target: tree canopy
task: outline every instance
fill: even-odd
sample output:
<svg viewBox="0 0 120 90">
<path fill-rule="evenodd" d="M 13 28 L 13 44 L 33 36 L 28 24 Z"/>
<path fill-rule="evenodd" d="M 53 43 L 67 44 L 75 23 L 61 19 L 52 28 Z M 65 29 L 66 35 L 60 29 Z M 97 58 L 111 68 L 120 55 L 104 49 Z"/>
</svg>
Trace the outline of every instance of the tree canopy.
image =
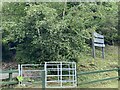
<svg viewBox="0 0 120 90">
<path fill-rule="evenodd" d="M 8 60 L 8 58 L 14 58 L 18 61 L 22 63 L 40 63 L 46 61 L 57 61 L 55 60 L 62 61 L 60 60 L 67 61 L 76 61 L 77 63 L 77 58 L 82 52 L 86 53 L 90 50 L 91 40 L 91 33 L 94 31 L 98 32 L 104 35 L 105 37 L 105 43 L 108 44 L 112 44 L 118 40 L 117 31 L 117 17 L 118 7 L 117 9 L 117 4 L 112 2 L 111 3 L 105 2 L 95 2 L 89 3 L 83 2 L 85 3 L 75 2 L 70 2 L 64 3 L 66 2 L 48 3 L 44 3 L 38 2 L 40 3 L 3 3 L 3 10 L 2 8 L 3 16 L 2 20 L 3 38 L 2 40 L 3 44 L 3 59 Z M 5 57 L 8 56 L 10 57 Z"/>
</svg>

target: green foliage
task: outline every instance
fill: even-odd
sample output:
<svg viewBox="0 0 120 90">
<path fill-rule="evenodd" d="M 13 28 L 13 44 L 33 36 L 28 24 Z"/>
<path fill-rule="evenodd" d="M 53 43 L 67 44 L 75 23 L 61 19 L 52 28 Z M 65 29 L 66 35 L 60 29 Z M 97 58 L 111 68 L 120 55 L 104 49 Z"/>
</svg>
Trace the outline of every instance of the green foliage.
<svg viewBox="0 0 120 90">
<path fill-rule="evenodd" d="M 108 44 L 112 41 L 112 42 L 116 40 L 117 36 L 116 31 L 116 24 L 117 14 L 116 16 L 117 10 L 117 5 L 114 3 L 66 3 L 62 2 L 64 3 L 10 3 L 6 3 L 3 9 L 4 12 L 13 13 L 15 13 L 15 15 L 10 17 L 6 16 L 3 17 L 3 31 L 4 29 L 3 36 L 3 45 L 8 46 L 8 51 L 13 50 L 17 51 L 16 52 L 15 57 L 19 62 L 24 63 L 40 63 L 46 61 L 52 61 L 50 60 L 57 61 L 55 60 L 62 61 L 76 61 L 77 63 L 78 58 L 81 53 L 86 53 L 90 51 L 89 45 L 91 44 L 91 32 L 95 31 L 100 32 L 104 35 L 105 35 L 105 39 Z M 4 21 L 8 21 L 7 20 L 11 21 L 13 23 L 4 23 Z"/>
<path fill-rule="evenodd" d="M 9 61 L 13 59 L 14 59 L 15 54 L 16 50 L 16 48 L 15 48 L 17 44 L 16 43 L 15 39 L 13 39 L 17 37 L 15 36 L 14 38 L 14 33 L 12 33 L 12 29 L 13 30 L 17 27 L 17 23 L 18 23 L 20 17 L 25 14 L 24 9 L 25 5 L 22 3 L 1 3 L 3 4 L 2 7 L 3 5 L 2 12 L 2 31 L 3 29 L 2 36 L 2 54 L 3 52 L 2 57 L 3 61 Z M 20 8 L 17 8 L 18 7 Z"/>
<path fill-rule="evenodd" d="M 22 59 L 22 61 L 27 63 L 28 61 L 32 63 L 36 63 L 45 61 L 49 61 L 54 60 L 54 61 L 58 60 L 62 60 L 65 61 L 69 60 L 73 61 L 76 60 L 76 57 L 78 54 L 82 49 L 85 44 L 84 40 L 82 43 L 82 41 L 83 37 L 79 35 L 77 31 L 70 29 L 71 28 L 69 24 L 70 24 L 69 18 L 66 18 L 66 20 L 60 19 L 62 20 L 57 20 L 57 14 L 55 9 L 52 9 L 48 7 L 44 3 L 43 5 L 41 4 L 42 5 L 37 5 L 31 6 L 27 12 L 27 14 L 22 20 L 20 24 L 18 29 L 22 29 L 22 31 L 15 31 L 18 37 L 18 38 L 15 39 L 19 39 L 21 36 L 21 40 L 19 40 L 21 44 L 18 45 L 17 50 L 17 57 L 20 59 Z M 18 33 L 20 32 L 21 34 Z"/>
<path fill-rule="evenodd" d="M 24 80 L 22 76 L 17 76 L 18 81 L 21 82 Z"/>
<path fill-rule="evenodd" d="M 118 5 L 114 3 L 103 3 L 101 7 L 99 9 L 100 12 L 107 12 L 103 14 L 102 15 L 103 19 L 102 20 L 102 24 L 100 21 L 99 26 L 97 29 L 97 31 L 101 33 L 105 36 L 105 40 L 106 44 L 113 45 L 115 43 L 117 43 L 118 37 L 118 29 L 117 31 L 118 23 L 117 25 L 118 21 Z"/>
</svg>

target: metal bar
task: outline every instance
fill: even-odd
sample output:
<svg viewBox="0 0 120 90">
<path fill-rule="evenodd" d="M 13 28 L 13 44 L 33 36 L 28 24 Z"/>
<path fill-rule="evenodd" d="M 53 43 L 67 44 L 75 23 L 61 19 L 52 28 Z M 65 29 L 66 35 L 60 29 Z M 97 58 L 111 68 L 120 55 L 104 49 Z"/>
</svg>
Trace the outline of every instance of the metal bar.
<svg viewBox="0 0 120 90">
<path fill-rule="evenodd" d="M 60 75 L 61 83 L 61 88 L 62 86 L 62 63 L 61 61 L 60 65 L 61 77 Z"/>
<path fill-rule="evenodd" d="M 19 74 L 17 75 L 21 76 L 21 68 L 19 63 L 18 68 L 18 72 Z M 21 84 L 19 81 L 19 86 Z"/>
<path fill-rule="evenodd" d="M 40 77 L 41 78 L 43 76 L 24 76 L 24 78 L 27 77 Z"/>
<path fill-rule="evenodd" d="M 88 72 L 82 72 L 77 74 L 77 75 L 81 75 L 92 74 L 96 73 L 109 72 L 114 71 L 118 71 L 117 67 L 116 69 L 103 70 L 94 71 Z"/>
<path fill-rule="evenodd" d="M 45 73 L 45 89 L 47 86 L 47 62 L 45 62 L 45 67 L 44 65 Z"/>
<path fill-rule="evenodd" d="M 21 64 L 21 73 L 20 73 L 22 77 L 23 75 L 22 76 L 23 72 L 22 74 L 23 70 L 22 65 Z"/>
<path fill-rule="evenodd" d="M 70 79 L 70 64 L 68 65 L 69 69 L 69 81 Z"/>
<path fill-rule="evenodd" d="M 73 80 L 62 80 L 62 83 L 69 82 L 73 82 Z M 58 82 L 58 80 L 52 80 L 50 81 L 46 81 L 49 82 Z M 60 80 L 59 82 L 61 82 Z"/>
<path fill-rule="evenodd" d="M 51 77 L 58 76 L 62 76 L 60 75 L 47 75 L 47 77 Z M 61 75 L 64 76 L 76 76 L 74 75 Z"/>
<path fill-rule="evenodd" d="M 18 72 L 19 74 L 18 75 L 20 76 L 20 63 L 18 66 Z"/>
<path fill-rule="evenodd" d="M 62 70 L 76 70 L 73 68 L 62 68 Z M 48 68 L 50 69 L 46 69 L 49 70 L 58 70 L 58 68 Z M 62 63 L 62 65 L 63 65 L 63 64 Z"/>
<path fill-rule="evenodd" d="M 45 71 L 43 71 L 42 74 L 42 90 L 45 90 Z"/>
<path fill-rule="evenodd" d="M 118 69 L 118 76 L 119 76 L 118 80 L 120 81 L 120 66 Z"/>
<path fill-rule="evenodd" d="M 76 62 L 75 64 L 75 86 L 77 86 L 77 77 L 76 66 Z"/>
<path fill-rule="evenodd" d="M 74 81 L 74 74 L 74 70 L 72 71 L 73 73 L 72 72 L 73 77 L 73 81 Z M 73 82 L 72 83 L 74 87 L 74 82 Z M 73 62 L 72 64 L 72 69 L 73 67 Z"/>
<path fill-rule="evenodd" d="M 21 67 L 20 72 L 21 76 L 20 74 L 21 78 L 23 75 L 22 76 L 23 72 L 22 74 L 23 70 L 22 65 L 20 65 L 20 69 Z M 22 81 L 19 83 L 22 84 Z"/>
<path fill-rule="evenodd" d="M 64 86 L 63 88 L 73 88 L 73 86 Z M 58 89 L 59 90 L 59 88 L 61 88 L 60 86 L 54 86 L 54 88 L 58 88 Z M 53 87 L 49 86 L 46 88 L 52 88 L 53 90 Z M 62 90 L 63 89 L 61 89 L 61 90 Z"/>
<path fill-rule="evenodd" d="M 9 81 L 12 81 L 12 72 L 10 72 L 9 75 Z M 9 70 L 12 71 L 12 69 Z"/>
<path fill-rule="evenodd" d="M 60 64 L 58 64 L 47 64 L 47 66 L 56 66 Z"/>
<path fill-rule="evenodd" d="M 11 81 L 7 82 L 0 82 L 1 85 L 6 85 L 9 84 L 7 85 L 12 84 L 17 84 L 19 82 L 17 81 Z"/>
<path fill-rule="evenodd" d="M 37 66 L 41 65 L 42 67 L 42 64 L 22 64 L 22 66 Z"/>
<path fill-rule="evenodd" d="M 0 73 L 18 73 L 18 70 L 10 70 L 2 71 L 1 69 Z"/>
<path fill-rule="evenodd" d="M 95 80 L 87 82 L 78 83 L 78 85 L 88 84 L 93 83 L 105 81 L 115 79 L 120 78 L 118 76 L 116 77 L 107 78 L 96 80 Z"/>
<path fill-rule="evenodd" d="M 24 70 L 24 72 L 32 72 L 41 71 L 45 71 L 43 70 Z"/>
<path fill-rule="evenodd" d="M 58 71 L 57 70 L 58 79 L 58 83 L 59 81 L 59 75 L 60 77 L 59 72 L 59 65 L 57 65 Z M 53 76 L 53 75 L 52 74 L 52 76 Z"/>
<path fill-rule="evenodd" d="M 59 63 L 60 64 L 62 62 L 56 61 L 55 62 L 51 61 L 52 62 L 46 62 L 49 63 L 55 63 L 55 64 Z M 65 63 L 76 63 L 74 62 L 70 62 L 62 61 L 63 65 Z"/>
<path fill-rule="evenodd" d="M 12 81 L 12 73 L 9 73 L 9 81 Z"/>
</svg>

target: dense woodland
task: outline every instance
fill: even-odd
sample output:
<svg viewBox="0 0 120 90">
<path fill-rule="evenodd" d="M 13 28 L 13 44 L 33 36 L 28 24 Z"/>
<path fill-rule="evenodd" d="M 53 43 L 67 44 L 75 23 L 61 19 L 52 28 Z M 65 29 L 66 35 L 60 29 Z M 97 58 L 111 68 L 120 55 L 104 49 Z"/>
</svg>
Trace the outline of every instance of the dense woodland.
<svg viewBox="0 0 120 90">
<path fill-rule="evenodd" d="M 78 56 L 83 52 L 85 56 L 86 55 L 91 52 L 91 33 L 95 31 L 105 36 L 105 44 L 110 45 L 114 45 L 118 40 L 117 30 L 118 26 L 118 7 L 117 3 L 109 2 L 94 2 L 90 3 L 84 2 L 83 3 L 77 2 L 65 2 L 44 3 L 38 2 L 40 3 L 34 2 L 36 3 L 3 3 L 2 6 L 2 43 L 3 61 L 12 61 L 10 60 L 16 61 L 20 63 L 40 63 L 46 61 L 78 61 Z"/>
</svg>

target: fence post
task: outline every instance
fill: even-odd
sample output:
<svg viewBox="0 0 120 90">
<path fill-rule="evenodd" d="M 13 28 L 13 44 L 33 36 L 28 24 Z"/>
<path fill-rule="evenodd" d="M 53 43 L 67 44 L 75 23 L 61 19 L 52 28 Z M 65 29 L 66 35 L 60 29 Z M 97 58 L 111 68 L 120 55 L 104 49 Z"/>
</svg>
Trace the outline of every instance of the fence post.
<svg viewBox="0 0 120 90">
<path fill-rule="evenodd" d="M 9 81 L 12 81 L 12 67 L 10 70 L 9 77 Z"/>
<path fill-rule="evenodd" d="M 94 37 L 94 32 L 92 32 L 92 54 L 94 59 L 96 55 L 95 56 L 95 51 L 94 40 L 93 41 Z"/>
<path fill-rule="evenodd" d="M 42 90 L 45 90 L 45 71 L 42 71 L 42 78 L 41 76 L 42 80 Z"/>
<path fill-rule="evenodd" d="M 120 67 L 118 67 L 118 78 L 119 76 L 118 80 L 120 81 Z"/>
<path fill-rule="evenodd" d="M 21 76 L 21 64 L 18 64 L 18 74 L 19 72 L 18 76 Z M 21 84 L 20 80 L 19 82 L 19 86 Z"/>
<path fill-rule="evenodd" d="M 76 74 L 77 80 L 77 88 L 78 86 L 78 78 L 79 80 L 78 74 Z"/>
</svg>

